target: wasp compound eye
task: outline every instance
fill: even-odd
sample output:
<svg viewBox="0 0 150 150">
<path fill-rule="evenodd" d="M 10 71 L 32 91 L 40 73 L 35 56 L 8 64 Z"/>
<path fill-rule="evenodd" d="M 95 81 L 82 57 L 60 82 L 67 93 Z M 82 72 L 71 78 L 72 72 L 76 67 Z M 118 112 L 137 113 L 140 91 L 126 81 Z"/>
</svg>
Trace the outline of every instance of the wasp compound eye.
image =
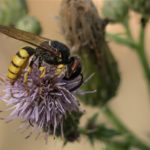
<svg viewBox="0 0 150 150">
<path fill-rule="evenodd" d="M 82 70 L 81 65 L 80 59 L 77 57 L 75 56 L 70 58 L 70 62 L 67 66 L 67 71 L 65 77 L 66 80 L 71 80 L 75 78 L 80 75 Z"/>
</svg>

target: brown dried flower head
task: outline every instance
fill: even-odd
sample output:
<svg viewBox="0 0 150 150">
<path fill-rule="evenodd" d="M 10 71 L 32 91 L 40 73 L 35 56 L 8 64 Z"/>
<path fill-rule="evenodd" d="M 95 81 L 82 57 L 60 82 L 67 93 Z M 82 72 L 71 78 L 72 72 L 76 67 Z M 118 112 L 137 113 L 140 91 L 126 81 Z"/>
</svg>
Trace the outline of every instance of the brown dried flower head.
<svg viewBox="0 0 150 150">
<path fill-rule="evenodd" d="M 110 20 L 106 19 L 102 19 L 99 14 L 92 0 L 62 0 L 60 15 L 61 16 L 60 21 L 63 34 L 64 35 L 69 46 L 79 54 L 82 60 L 83 66 L 85 71 L 85 75 L 92 74 L 90 73 L 95 73 L 94 77 L 83 88 L 86 90 L 96 89 L 98 91 L 92 95 L 86 95 L 81 99 L 86 103 L 95 106 L 101 106 L 105 104 L 116 94 L 120 81 L 120 76 L 117 63 L 112 53 L 111 52 L 107 42 L 105 38 L 105 29 Z"/>
</svg>

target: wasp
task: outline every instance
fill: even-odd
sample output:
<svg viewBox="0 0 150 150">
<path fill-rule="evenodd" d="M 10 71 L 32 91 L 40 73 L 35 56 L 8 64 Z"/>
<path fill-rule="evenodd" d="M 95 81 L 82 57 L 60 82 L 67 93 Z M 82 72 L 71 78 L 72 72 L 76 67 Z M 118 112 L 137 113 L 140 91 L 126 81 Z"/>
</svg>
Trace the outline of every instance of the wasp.
<svg viewBox="0 0 150 150">
<path fill-rule="evenodd" d="M 58 41 L 53 40 L 42 37 L 28 32 L 13 28 L 14 27 L 8 27 L 0 25 L 0 32 L 6 35 L 21 41 L 23 41 L 36 47 L 37 48 L 34 48 L 27 46 L 20 49 L 12 59 L 12 60 L 8 68 L 8 72 L 7 75 L 8 79 L 12 81 L 13 84 L 18 77 L 23 68 L 27 65 L 29 59 L 32 55 L 32 58 L 29 64 L 29 67 L 27 71 L 24 76 L 24 82 L 26 82 L 28 78 L 29 73 L 31 72 L 33 63 L 38 59 L 39 59 L 39 63 L 38 65 L 39 69 L 41 72 L 40 78 L 44 77 L 45 73 L 45 68 L 41 66 L 41 65 L 43 61 L 49 64 L 56 65 L 57 65 L 57 67 L 56 74 L 57 74 L 61 73 L 62 67 L 63 69 L 66 65 L 66 70 L 67 70 L 64 77 L 64 80 L 72 80 L 80 75 L 81 77 L 81 82 L 75 87 L 71 90 L 77 89 L 83 82 L 83 79 L 81 63 L 80 59 L 76 56 L 70 56 L 70 51 L 68 47 L 64 44 Z"/>
</svg>

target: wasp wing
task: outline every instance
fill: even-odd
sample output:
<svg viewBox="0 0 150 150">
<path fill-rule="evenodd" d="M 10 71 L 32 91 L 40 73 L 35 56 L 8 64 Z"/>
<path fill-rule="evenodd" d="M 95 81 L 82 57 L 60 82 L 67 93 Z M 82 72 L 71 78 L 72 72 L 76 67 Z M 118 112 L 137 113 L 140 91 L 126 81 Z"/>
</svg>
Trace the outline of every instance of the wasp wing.
<svg viewBox="0 0 150 150">
<path fill-rule="evenodd" d="M 50 41 L 52 40 L 39 36 L 35 35 L 35 34 L 20 30 L 12 27 L 8 27 L 6 26 L 0 25 L 0 32 L 8 36 L 18 40 L 23 41 L 32 45 L 43 48 L 43 49 L 47 49 L 48 48 L 43 45 L 40 44 L 46 41 Z"/>
</svg>

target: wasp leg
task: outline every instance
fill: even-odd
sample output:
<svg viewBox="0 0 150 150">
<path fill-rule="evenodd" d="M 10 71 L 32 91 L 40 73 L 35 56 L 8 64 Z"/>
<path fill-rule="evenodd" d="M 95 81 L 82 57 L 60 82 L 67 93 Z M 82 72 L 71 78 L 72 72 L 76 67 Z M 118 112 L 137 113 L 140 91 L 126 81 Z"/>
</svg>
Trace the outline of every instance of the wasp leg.
<svg viewBox="0 0 150 150">
<path fill-rule="evenodd" d="M 32 70 L 32 66 L 35 61 L 37 58 L 38 57 L 34 56 L 31 61 L 29 65 L 25 74 L 24 75 L 24 83 L 27 83 L 28 77 Z"/>
<path fill-rule="evenodd" d="M 81 78 L 80 82 L 78 83 L 79 84 L 74 87 L 68 90 L 71 92 L 74 91 L 80 87 L 83 83 L 84 82 L 83 79 L 83 74 L 82 73 L 80 74 Z"/>
<path fill-rule="evenodd" d="M 41 66 L 42 64 L 42 59 L 43 58 L 39 57 L 39 62 L 38 67 L 40 71 L 41 72 L 40 77 L 41 78 L 45 77 L 46 71 L 46 67 Z"/>
<path fill-rule="evenodd" d="M 55 74 L 56 76 L 61 74 L 65 68 L 65 65 L 61 64 L 57 66 Z M 41 72 L 40 78 L 43 78 L 45 76 L 46 72 L 46 67 L 40 66 L 39 69 Z"/>
<path fill-rule="evenodd" d="M 63 64 L 61 64 L 57 66 L 55 74 L 56 76 L 61 74 L 64 70 L 65 69 L 65 65 Z"/>
<path fill-rule="evenodd" d="M 32 68 L 29 66 L 26 73 L 24 75 L 24 83 L 27 83 L 28 77 L 31 72 Z"/>
<path fill-rule="evenodd" d="M 41 70 L 40 78 L 41 78 L 45 77 L 46 71 L 46 67 L 40 66 L 42 67 L 39 67 L 40 72 Z"/>
</svg>

